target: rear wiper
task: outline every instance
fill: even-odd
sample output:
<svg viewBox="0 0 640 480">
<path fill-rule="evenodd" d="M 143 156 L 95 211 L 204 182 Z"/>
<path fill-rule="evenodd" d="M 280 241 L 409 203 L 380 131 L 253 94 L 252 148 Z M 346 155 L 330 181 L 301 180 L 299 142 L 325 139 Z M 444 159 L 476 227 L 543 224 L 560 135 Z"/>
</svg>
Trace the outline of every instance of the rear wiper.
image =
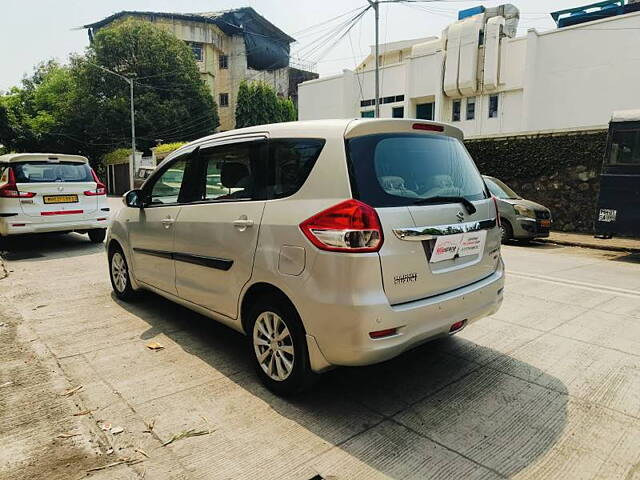
<svg viewBox="0 0 640 480">
<path fill-rule="evenodd" d="M 416 201 L 413 205 L 422 205 L 434 203 L 459 203 L 463 204 L 466 210 L 470 214 L 476 213 L 476 209 L 472 202 L 465 198 L 460 196 L 434 196 L 432 197 L 424 198 Z"/>
</svg>

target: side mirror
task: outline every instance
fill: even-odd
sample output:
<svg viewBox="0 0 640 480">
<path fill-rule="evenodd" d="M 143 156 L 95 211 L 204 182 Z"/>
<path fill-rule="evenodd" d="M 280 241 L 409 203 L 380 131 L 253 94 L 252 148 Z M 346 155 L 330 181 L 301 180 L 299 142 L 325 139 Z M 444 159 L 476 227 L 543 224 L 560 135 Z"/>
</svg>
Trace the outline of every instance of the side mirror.
<svg viewBox="0 0 640 480">
<path fill-rule="evenodd" d="M 144 208 L 144 204 L 142 191 L 138 189 L 134 189 L 126 193 L 123 198 L 123 201 L 127 207 L 133 208 L 137 208 L 141 209 Z"/>
</svg>

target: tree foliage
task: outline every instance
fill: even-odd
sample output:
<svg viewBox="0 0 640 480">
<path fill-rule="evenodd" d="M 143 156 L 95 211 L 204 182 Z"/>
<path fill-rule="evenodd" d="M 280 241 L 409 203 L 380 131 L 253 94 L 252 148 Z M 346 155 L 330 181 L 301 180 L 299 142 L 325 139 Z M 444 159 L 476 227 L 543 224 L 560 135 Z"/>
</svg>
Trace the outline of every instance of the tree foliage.
<svg viewBox="0 0 640 480">
<path fill-rule="evenodd" d="M 236 109 L 236 128 L 247 127 L 257 125 L 294 121 L 297 119 L 296 110 L 292 100 L 289 98 L 278 97 L 274 89 L 266 83 L 259 81 L 248 83 L 244 80 L 239 86 Z"/>
<path fill-rule="evenodd" d="M 185 145 L 187 143 L 185 142 L 171 142 L 173 143 L 168 143 L 160 144 L 156 147 L 154 148 L 154 152 L 157 154 L 161 154 L 168 153 L 172 152 Z"/>
<path fill-rule="evenodd" d="M 52 61 L 37 66 L 31 77 L 25 78 L 20 86 L 12 88 L 6 95 L 0 97 L 0 142 L 8 149 L 19 151 L 45 151 L 83 154 L 94 160 L 117 148 L 131 146 L 130 95 L 128 82 L 101 69 L 106 68 L 134 81 L 134 99 L 136 115 L 136 139 L 138 149 L 148 149 L 160 140 L 166 142 L 187 141 L 212 133 L 219 124 L 217 107 L 208 89 L 202 80 L 190 48 L 175 36 L 147 22 L 129 19 L 99 30 L 83 55 L 72 56 L 65 66 Z"/>
</svg>

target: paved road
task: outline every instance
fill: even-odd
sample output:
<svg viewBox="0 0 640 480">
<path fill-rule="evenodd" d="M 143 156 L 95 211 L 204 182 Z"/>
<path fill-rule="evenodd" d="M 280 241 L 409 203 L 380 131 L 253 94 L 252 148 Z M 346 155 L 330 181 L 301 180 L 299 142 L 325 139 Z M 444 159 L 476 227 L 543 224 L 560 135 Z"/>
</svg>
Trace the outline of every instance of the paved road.
<svg viewBox="0 0 640 480">
<path fill-rule="evenodd" d="M 292 400 L 279 400 L 256 382 L 242 336 L 149 293 L 135 304 L 120 303 L 111 296 L 103 250 L 77 235 L 32 238 L 18 243 L 6 256 L 7 275 L 0 284 L 0 408 L 0 478 L 80 479 L 92 468 L 116 464 L 90 474 L 94 478 L 311 479 L 460 479 L 464 478 L 573 479 L 640 479 L 640 257 L 555 246 L 506 246 L 503 251 L 509 274 L 503 308 L 493 317 L 474 324 L 455 337 L 429 344 L 390 362 L 368 368 L 335 370 L 326 375 L 311 394 Z M 210 433 L 161 445 L 174 435 L 190 429 Z M 125 430 L 118 434 L 100 429 L 105 422 Z M 154 340 L 166 348 L 155 353 L 144 346 Z M 79 390 L 63 397 L 65 391 L 81 386 Z M 141 461 L 130 466 L 123 460 Z"/>
</svg>

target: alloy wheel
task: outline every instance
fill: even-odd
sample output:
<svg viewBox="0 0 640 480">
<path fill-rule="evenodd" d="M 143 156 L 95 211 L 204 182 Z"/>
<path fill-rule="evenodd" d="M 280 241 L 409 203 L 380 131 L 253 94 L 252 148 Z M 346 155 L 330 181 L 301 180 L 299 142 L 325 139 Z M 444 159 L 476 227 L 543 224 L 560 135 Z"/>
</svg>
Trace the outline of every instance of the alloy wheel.
<svg viewBox="0 0 640 480">
<path fill-rule="evenodd" d="M 128 277 L 127 266 L 123 256 L 120 252 L 113 253 L 111 264 L 111 273 L 114 285 L 116 289 L 119 293 L 123 293 L 127 286 Z"/>
<path fill-rule="evenodd" d="M 293 339 L 289 330 L 283 319 L 275 313 L 267 311 L 260 314 L 256 319 L 253 330 L 253 344 L 256 357 L 261 368 L 270 378 L 276 381 L 284 381 L 289 377 L 293 370 L 295 358 L 294 353 Z"/>
</svg>

